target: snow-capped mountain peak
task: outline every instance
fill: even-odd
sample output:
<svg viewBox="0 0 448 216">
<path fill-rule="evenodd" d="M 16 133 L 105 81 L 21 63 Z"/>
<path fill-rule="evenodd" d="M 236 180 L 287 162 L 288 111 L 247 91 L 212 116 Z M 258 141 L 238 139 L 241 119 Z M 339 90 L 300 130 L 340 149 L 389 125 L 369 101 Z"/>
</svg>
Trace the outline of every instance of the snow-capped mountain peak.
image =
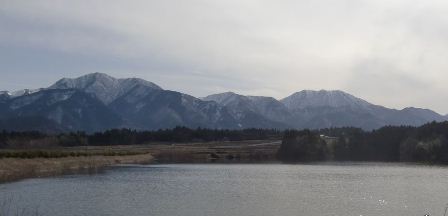
<svg viewBox="0 0 448 216">
<path fill-rule="evenodd" d="M 237 94 L 233 92 L 223 92 L 225 93 L 220 93 L 207 96 L 202 99 L 205 101 L 214 101 L 222 105 L 228 105 L 232 103 L 238 102 L 242 100 L 247 100 L 247 98 L 245 96 Z"/>
<path fill-rule="evenodd" d="M 26 89 L 15 91 L 10 94 L 12 98 L 13 97 L 19 97 L 24 95 L 28 95 L 31 94 L 36 93 L 42 90 L 42 88 L 40 89 Z"/>
<path fill-rule="evenodd" d="M 0 95 L 9 96 L 12 94 L 8 91 L 0 91 Z"/>
<path fill-rule="evenodd" d="M 410 115 L 414 116 L 415 118 L 419 118 L 424 120 L 425 121 L 429 122 L 435 120 L 435 119 L 439 119 L 441 118 L 440 114 L 437 113 L 431 110 L 427 109 L 411 107 L 407 107 L 400 111 L 408 113 Z"/>
<path fill-rule="evenodd" d="M 205 97 L 203 100 L 210 101 L 214 101 L 223 106 L 228 107 L 237 118 L 241 118 L 242 115 L 247 115 L 247 112 L 254 113 L 272 121 L 283 121 L 289 118 L 290 116 L 289 110 L 281 103 L 277 100 L 271 97 L 259 96 L 246 96 L 237 94 L 233 92 L 226 92 L 224 93 L 216 94 Z"/>
<path fill-rule="evenodd" d="M 207 96 L 201 100 L 192 96 L 174 91 L 164 90 L 153 83 L 137 78 L 118 79 L 103 73 L 95 73 L 71 79 L 65 78 L 60 80 L 47 89 L 32 90 L 26 89 L 16 92 L 0 91 L 0 118 L 16 118 L 19 128 L 28 128 L 28 122 L 22 121 L 22 117 L 35 116 L 47 119 L 32 129 L 51 128 L 63 128 L 69 130 L 78 130 L 93 131 L 121 127 L 137 129 L 160 129 L 178 126 L 214 128 L 301 128 L 357 127 L 369 130 L 379 128 L 386 125 L 410 125 L 417 126 L 432 121 L 444 121 L 448 118 L 430 110 L 415 108 L 407 108 L 402 110 L 392 109 L 375 105 L 342 91 L 315 91 L 307 90 L 296 93 L 280 101 L 272 97 L 258 96 L 247 96 L 229 92 Z"/>
<path fill-rule="evenodd" d="M 28 95 L 39 92 L 40 91 L 44 89 L 42 88 L 38 88 L 40 89 L 24 89 L 11 92 L 7 91 L 0 91 L 0 96 L 11 98 L 14 98 L 26 95 Z"/>
<path fill-rule="evenodd" d="M 134 78 L 118 79 L 103 73 L 97 73 L 88 74 L 77 78 L 64 78 L 56 82 L 56 83 L 49 87 L 49 89 L 79 89 L 83 91 L 94 95 L 105 104 L 108 104 L 112 102 L 116 99 L 125 94 L 131 90 L 137 87 L 144 87 L 147 91 L 158 90 L 162 90 L 162 88 L 155 84 L 151 82 L 138 78 Z"/>
<path fill-rule="evenodd" d="M 330 107 L 334 108 L 343 107 L 362 108 L 366 108 L 373 105 L 366 101 L 344 92 L 339 90 L 334 90 L 330 91 L 324 90 L 317 91 L 309 90 L 305 90 L 303 91 L 297 92 L 281 100 L 282 103 L 286 105 L 289 109 L 294 110 L 299 109 L 321 107 Z"/>
</svg>

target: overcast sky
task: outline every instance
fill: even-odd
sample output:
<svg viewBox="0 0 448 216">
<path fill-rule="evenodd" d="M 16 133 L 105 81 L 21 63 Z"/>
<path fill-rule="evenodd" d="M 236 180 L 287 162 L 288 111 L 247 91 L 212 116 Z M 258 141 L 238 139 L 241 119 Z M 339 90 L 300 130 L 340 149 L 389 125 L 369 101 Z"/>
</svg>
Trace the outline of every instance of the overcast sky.
<svg viewBox="0 0 448 216">
<path fill-rule="evenodd" d="M 444 0 L 221 0 L 149 0 L 117 1 L 113 0 L 95 1 L 90 0 L 56 1 L 0 0 L 0 89 L 9 90 L 44 87 L 63 77 L 74 77 L 93 72 L 104 72 L 116 77 L 140 77 L 156 83 L 166 89 L 181 91 L 198 97 L 225 91 L 232 91 L 243 94 L 272 96 L 280 99 L 300 90 L 340 89 L 374 103 L 393 108 L 402 108 L 410 106 L 430 108 L 444 114 L 448 113 L 448 1 Z"/>
</svg>

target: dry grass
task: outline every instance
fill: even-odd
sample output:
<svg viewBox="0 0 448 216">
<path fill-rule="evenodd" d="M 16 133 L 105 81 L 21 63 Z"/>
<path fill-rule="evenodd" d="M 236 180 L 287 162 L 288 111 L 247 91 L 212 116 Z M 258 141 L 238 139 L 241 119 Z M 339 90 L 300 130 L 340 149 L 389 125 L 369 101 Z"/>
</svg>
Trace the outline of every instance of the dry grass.
<svg viewBox="0 0 448 216">
<path fill-rule="evenodd" d="M 249 163 L 270 162 L 276 160 L 275 155 L 280 145 L 280 141 L 272 140 L 260 140 L 256 141 L 220 142 L 171 144 L 163 143 L 147 145 L 117 146 L 85 146 L 65 148 L 33 149 L 24 150 L 18 149 L 0 150 L 0 182 L 13 181 L 26 178 L 52 176 L 70 173 L 89 172 L 95 172 L 104 167 L 119 164 L 138 164 L 154 162 L 165 163 L 208 163 L 212 162 L 225 163 Z"/>
<path fill-rule="evenodd" d="M 44 177 L 71 173 L 84 172 L 94 172 L 104 167 L 119 164 L 135 164 L 150 163 L 153 159 L 152 154 L 143 154 L 141 155 L 113 156 L 90 156 L 54 158 L 34 158 L 30 159 L 14 158 L 6 158 L 0 159 L 0 182 L 13 181 L 26 178 L 37 177 Z"/>
</svg>

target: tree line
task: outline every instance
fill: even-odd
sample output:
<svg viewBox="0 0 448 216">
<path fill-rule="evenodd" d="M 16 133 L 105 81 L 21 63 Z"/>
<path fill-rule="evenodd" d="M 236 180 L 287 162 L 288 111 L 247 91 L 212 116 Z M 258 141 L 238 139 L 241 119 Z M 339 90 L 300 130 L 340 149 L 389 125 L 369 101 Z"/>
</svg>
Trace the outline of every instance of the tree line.
<svg viewBox="0 0 448 216">
<path fill-rule="evenodd" d="M 38 147 L 65 146 L 91 146 L 114 145 L 131 145 L 148 144 L 158 142 L 168 142 L 172 143 L 193 142 L 228 141 L 255 140 L 281 139 L 282 131 L 271 129 L 248 129 L 238 130 L 216 129 L 206 129 L 202 128 L 192 129 L 184 127 L 178 127 L 171 129 L 164 129 L 153 131 L 141 131 L 129 129 L 115 129 L 89 134 L 82 132 L 78 132 L 55 134 L 47 134 L 35 131 L 27 132 L 14 132 L 4 131 L 0 132 L 0 148 L 23 148 Z"/>
<path fill-rule="evenodd" d="M 278 158 L 283 161 L 293 162 L 300 161 L 320 161 L 324 160 L 345 161 L 373 161 L 396 162 L 418 162 L 439 163 L 448 164 L 448 122 L 439 123 L 433 122 L 419 127 L 395 126 L 388 126 L 372 131 L 366 131 L 356 128 L 334 128 L 311 131 L 307 130 L 298 131 L 296 130 L 288 130 L 284 132 L 281 146 L 278 152 Z"/>
<path fill-rule="evenodd" d="M 287 130 L 283 131 L 271 129 L 254 129 L 232 130 L 177 127 L 172 129 L 167 129 L 152 131 L 142 131 L 127 129 L 116 129 L 90 134 L 78 132 L 55 134 L 47 134 L 33 131 L 29 132 L 20 132 L 0 131 L 0 148 L 33 148 L 59 146 L 91 146 L 114 145 L 135 145 L 165 142 L 164 143 L 200 142 L 221 141 L 264 140 L 274 140 L 283 139 L 277 155 L 281 161 L 293 162 L 300 161 L 322 161 L 326 160 L 343 161 L 374 161 L 397 162 L 423 162 L 448 164 L 448 122 L 438 123 L 434 122 L 419 127 L 397 126 L 388 126 L 372 131 L 364 131 L 358 128 L 333 128 L 317 130 Z"/>
</svg>

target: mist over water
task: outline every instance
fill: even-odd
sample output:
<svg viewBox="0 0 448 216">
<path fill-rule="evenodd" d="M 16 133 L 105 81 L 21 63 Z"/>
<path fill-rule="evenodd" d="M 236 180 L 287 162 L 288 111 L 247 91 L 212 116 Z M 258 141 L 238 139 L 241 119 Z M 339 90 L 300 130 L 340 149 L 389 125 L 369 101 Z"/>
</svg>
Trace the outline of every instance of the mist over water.
<svg viewBox="0 0 448 216">
<path fill-rule="evenodd" d="M 0 185 L 0 203 L 13 199 L 11 209 L 37 209 L 41 215 L 58 215 L 62 216 L 85 215 L 111 216 L 120 215 L 138 216 L 142 215 L 163 216 L 215 216 L 244 215 L 249 216 L 270 215 L 295 216 L 299 215 L 316 216 L 345 215 L 363 216 L 396 215 L 401 216 L 443 215 L 444 206 L 448 201 L 448 169 L 444 167 L 419 166 L 400 164 L 377 164 L 367 163 L 355 164 L 341 163 L 336 164 L 285 165 L 281 164 L 231 165 L 210 164 L 205 165 L 167 165 L 125 166 L 108 169 L 103 173 L 92 175 L 74 175 L 54 178 L 34 179 Z"/>
</svg>

